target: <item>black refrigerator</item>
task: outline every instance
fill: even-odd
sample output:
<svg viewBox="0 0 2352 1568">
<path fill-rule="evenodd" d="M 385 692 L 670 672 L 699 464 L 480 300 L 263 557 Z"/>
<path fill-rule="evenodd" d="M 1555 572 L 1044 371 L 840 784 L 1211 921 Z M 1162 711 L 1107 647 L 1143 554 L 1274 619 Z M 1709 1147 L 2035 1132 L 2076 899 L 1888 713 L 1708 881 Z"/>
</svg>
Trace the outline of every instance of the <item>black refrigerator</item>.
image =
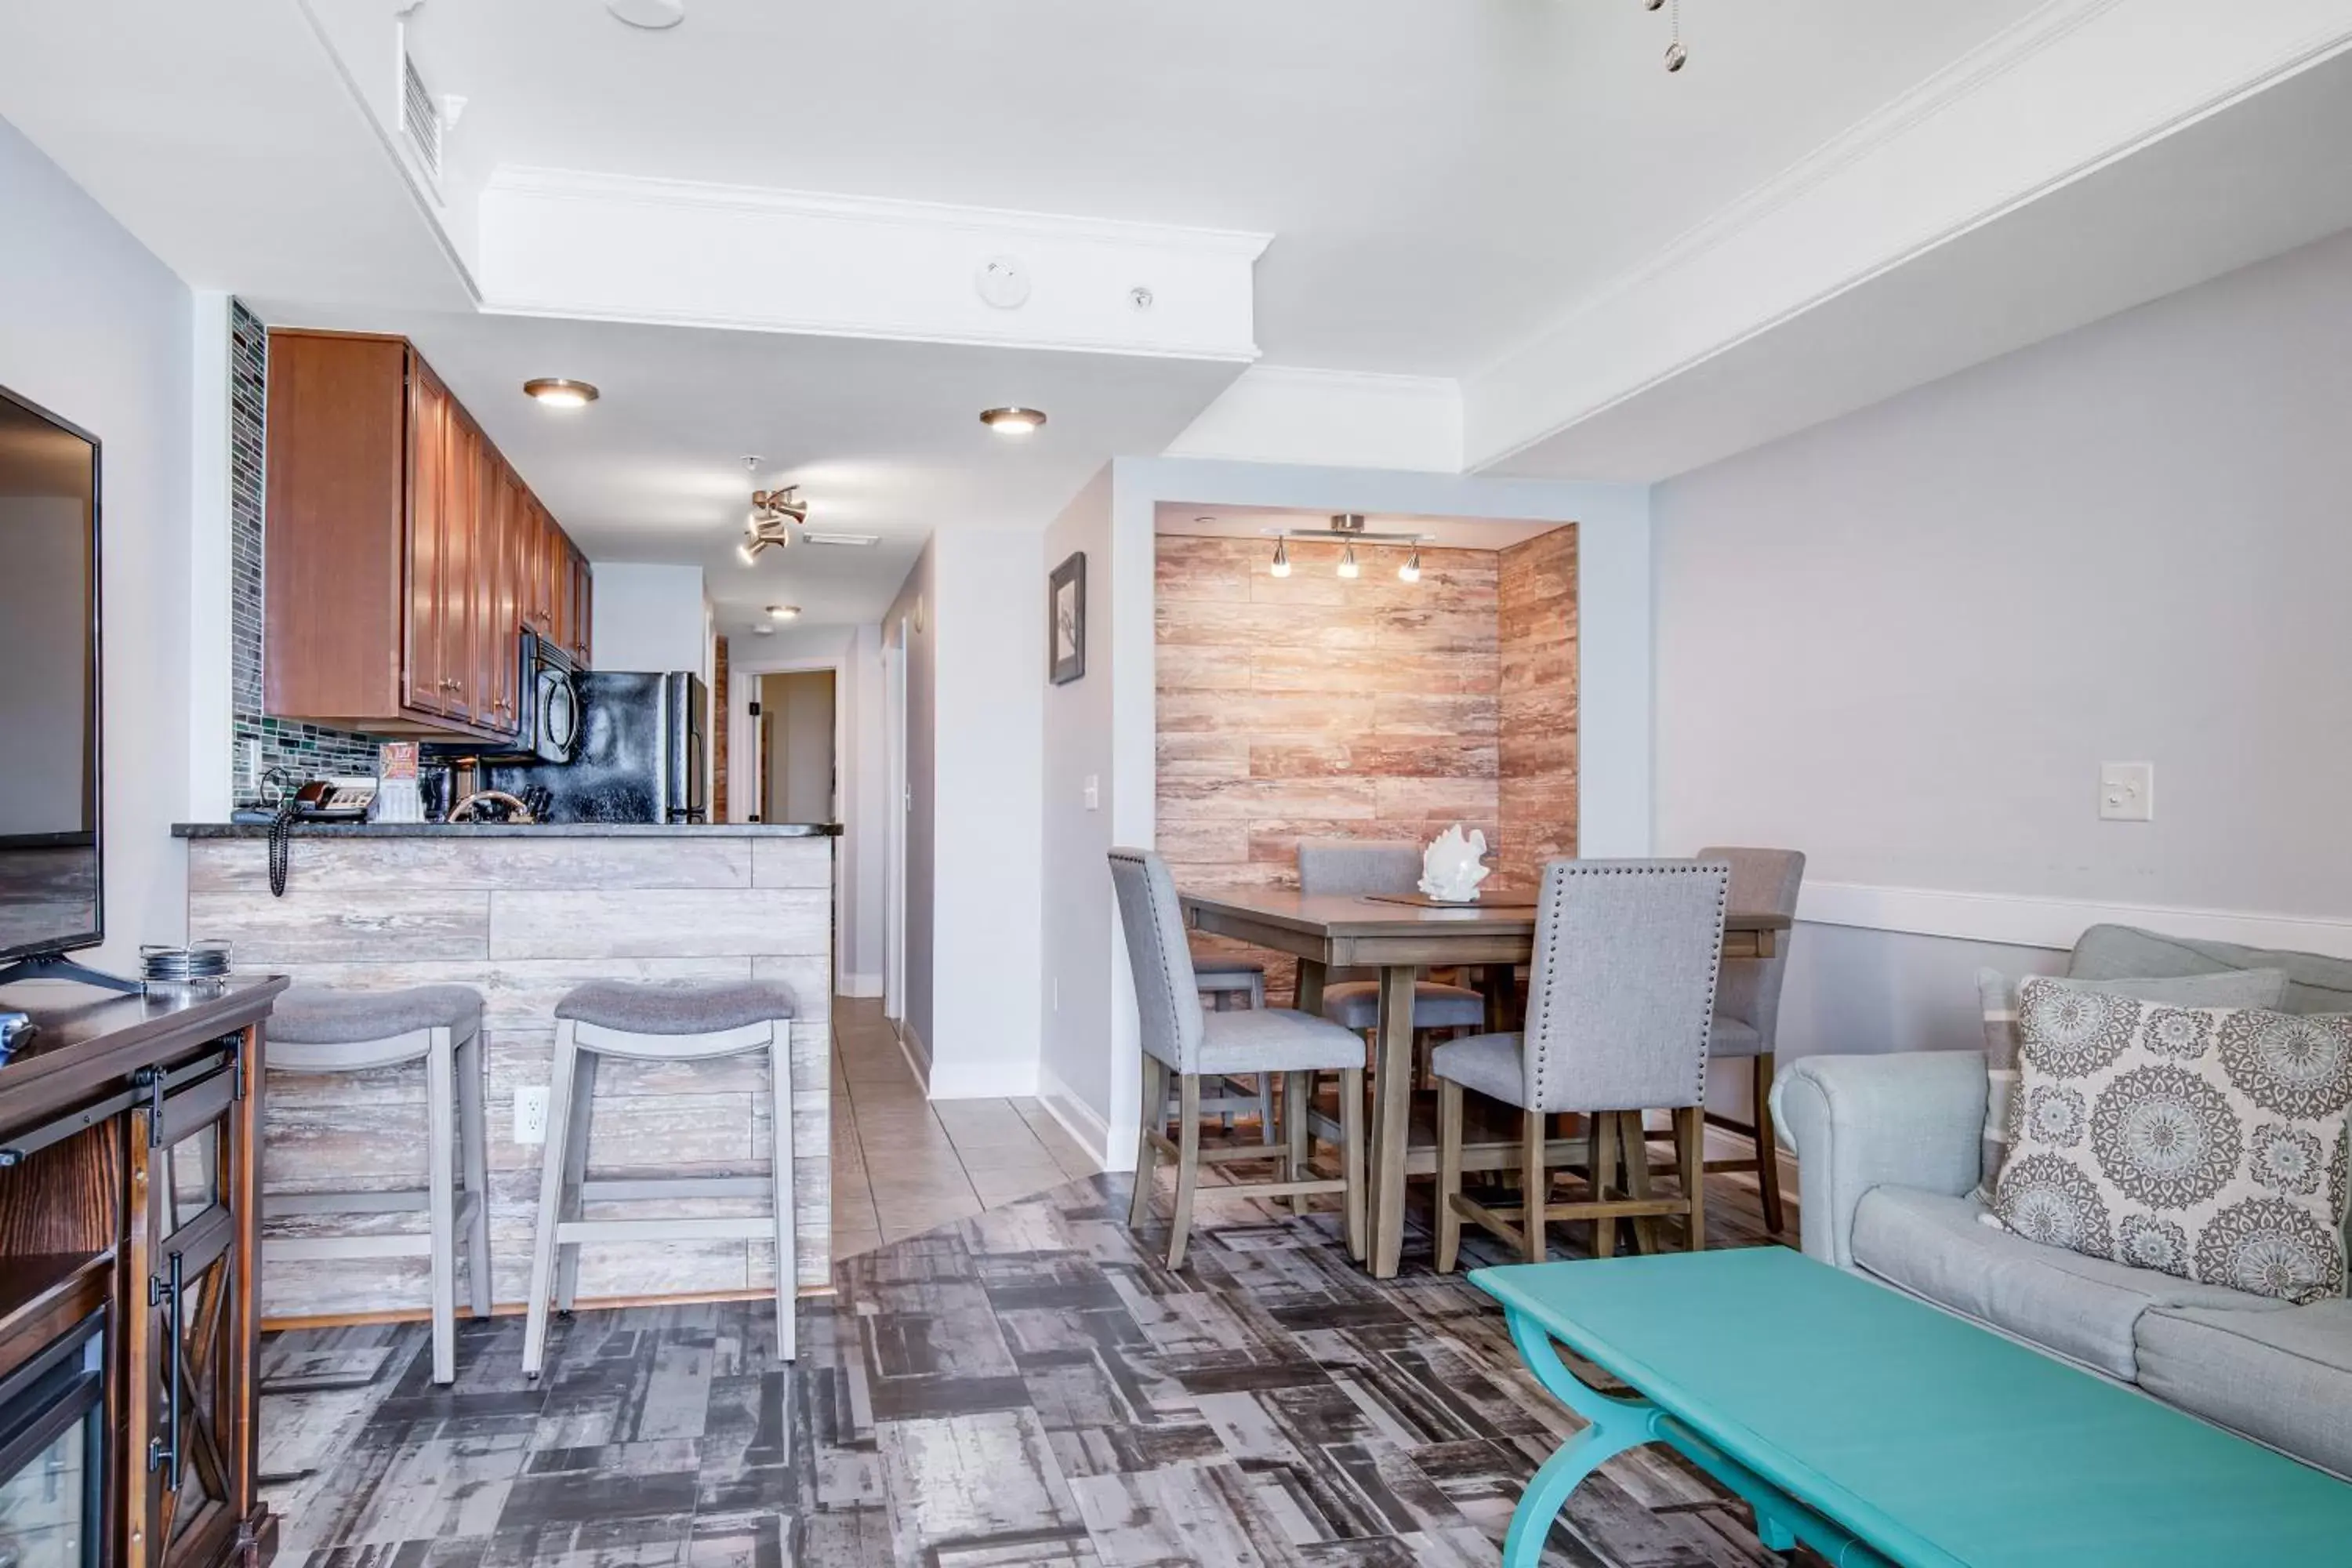
<svg viewBox="0 0 2352 1568">
<path fill-rule="evenodd" d="M 698 674 L 685 671 L 653 673 L 593 671 L 578 676 L 582 737 L 572 763 L 483 766 L 480 783 L 544 805 L 542 819 L 556 823 L 698 823 L 707 821 L 709 707 L 707 688 Z"/>
</svg>

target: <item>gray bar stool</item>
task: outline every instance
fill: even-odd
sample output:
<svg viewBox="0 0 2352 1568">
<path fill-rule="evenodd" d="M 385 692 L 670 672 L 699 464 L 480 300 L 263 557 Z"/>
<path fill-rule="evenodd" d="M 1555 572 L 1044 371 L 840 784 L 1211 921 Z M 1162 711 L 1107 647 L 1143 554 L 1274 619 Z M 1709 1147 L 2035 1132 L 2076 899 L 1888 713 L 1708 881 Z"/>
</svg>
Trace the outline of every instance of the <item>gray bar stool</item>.
<svg viewBox="0 0 2352 1568">
<path fill-rule="evenodd" d="M 488 1179 L 480 1035 L 483 999 L 468 986 L 436 985 L 385 992 L 345 992 L 313 986 L 291 988 L 280 997 L 267 1026 L 266 1065 L 268 1069 L 317 1074 L 355 1072 L 423 1060 L 426 1078 L 426 1187 L 412 1190 L 266 1194 L 262 1208 L 266 1218 L 424 1211 L 430 1217 L 426 1234 L 383 1234 L 368 1227 L 263 1239 L 263 1262 L 426 1256 L 430 1260 L 433 1382 L 453 1382 L 457 1235 L 465 1232 L 471 1312 L 488 1317 L 492 1306 L 487 1208 Z M 463 1160 L 462 1201 L 453 1179 L 453 1163 Z"/>
<path fill-rule="evenodd" d="M 795 1004 L 786 989 L 766 982 L 649 983 L 599 981 L 572 989 L 558 1003 L 554 1060 L 523 1356 L 523 1373 L 533 1379 L 542 1371 L 551 1287 L 558 1310 L 570 1311 L 576 1289 L 579 1247 L 584 1242 L 773 1237 L 775 1255 L 778 1355 L 788 1362 L 795 1355 L 792 1100 L 789 1027 Z M 660 1062 L 709 1059 L 757 1051 L 767 1053 L 774 1138 L 770 1175 L 590 1181 L 586 1172 L 597 1062 L 604 1055 Z M 589 1220 L 582 1217 L 586 1203 L 667 1198 L 769 1196 L 772 1215 Z"/>
</svg>

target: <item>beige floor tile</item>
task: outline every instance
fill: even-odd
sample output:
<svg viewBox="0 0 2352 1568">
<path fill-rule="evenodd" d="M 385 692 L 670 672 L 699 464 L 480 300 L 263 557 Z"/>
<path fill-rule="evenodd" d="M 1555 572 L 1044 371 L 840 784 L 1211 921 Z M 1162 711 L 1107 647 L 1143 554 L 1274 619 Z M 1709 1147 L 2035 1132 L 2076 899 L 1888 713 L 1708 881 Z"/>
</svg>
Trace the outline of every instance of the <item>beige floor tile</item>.
<svg viewBox="0 0 2352 1568">
<path fill-rule="evenodd" d="M 1068 1178 L 1058 1167 L 1047 1165 L 1040 1168 L 1018 1168 L 1013 1170 L 975 1172 L 971 1179 L 982 1205 L 992 1208 L 1062 1185 Z"/>
</svg>

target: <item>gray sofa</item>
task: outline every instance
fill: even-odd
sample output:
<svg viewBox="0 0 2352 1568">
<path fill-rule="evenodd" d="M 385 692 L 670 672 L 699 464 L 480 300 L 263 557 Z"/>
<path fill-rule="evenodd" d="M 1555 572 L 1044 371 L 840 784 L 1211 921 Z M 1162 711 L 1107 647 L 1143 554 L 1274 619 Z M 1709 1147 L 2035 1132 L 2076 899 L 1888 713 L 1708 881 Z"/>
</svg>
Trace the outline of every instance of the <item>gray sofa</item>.
<svg viewBox="0 0 2352 1568">
<path fill-rule="evenodd" d="M 1980 1139 L 1989 1086 L 1980 1051 L 1800 1058 L 1780 1071 L 1770 1099 L 1780 1139 L 1800 1158 L 1802 1243 L 1806 1254 L 1903 1290 L 2349 1479 L 2352 1476 L 2352 1300 L 2337 1299 L 2301 1307 L 2038 1245 L 1979 1221 Z M 2131 928 L 2101 925 L 2085 932 L 2071 955 L 2068 976 L 2085 979 L 2177 976 L 2249 968 L 2283 968 L 2291 979 L 2285 1006 L 2299 1013 L 2352 1012 L 2352 961 L 2179 939 Z"/>
</svg>

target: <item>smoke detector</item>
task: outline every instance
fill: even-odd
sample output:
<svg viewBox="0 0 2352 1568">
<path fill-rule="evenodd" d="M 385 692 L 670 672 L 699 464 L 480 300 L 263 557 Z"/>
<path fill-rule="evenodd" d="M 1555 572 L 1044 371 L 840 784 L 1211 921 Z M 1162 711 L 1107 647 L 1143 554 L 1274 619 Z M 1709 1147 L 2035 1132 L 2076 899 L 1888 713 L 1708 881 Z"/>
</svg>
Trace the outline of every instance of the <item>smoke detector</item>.
<svg viewBox="0 0 2352 1568">
<path fill-rule="evenodd" d="M 632 26 L 646 30 L 663 30 L 676 26 L 684 18 L 684 0 L 606 0 L 606 8 L 617 19 Z"/>
</svg>

